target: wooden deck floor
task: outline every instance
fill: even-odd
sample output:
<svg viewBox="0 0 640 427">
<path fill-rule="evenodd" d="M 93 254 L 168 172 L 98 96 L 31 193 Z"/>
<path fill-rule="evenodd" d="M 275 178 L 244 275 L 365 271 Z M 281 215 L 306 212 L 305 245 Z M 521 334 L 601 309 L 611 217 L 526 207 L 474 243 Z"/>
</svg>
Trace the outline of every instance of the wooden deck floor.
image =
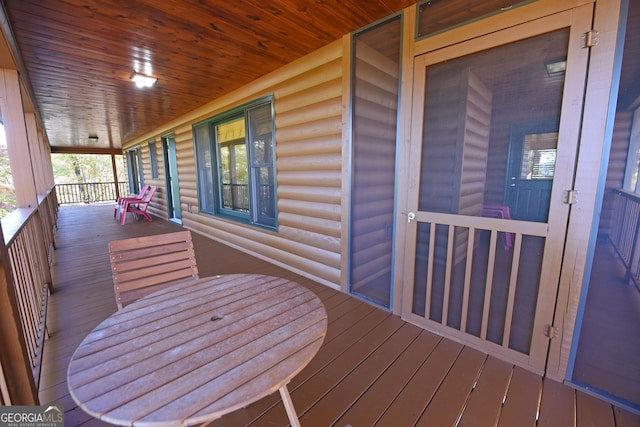
<svg viewBox="0 0 640 427">
<path fill-rule="evenodd" d="M 324 303 L 329 316 L 329 328 L 324 344 L 314 359 L 288 386 L 303 427 L 349 426 L 358 427 L 375 426 L 559 426 L 640 427 L 640 417 L 568 386 L 542 378 L 492 357 L 409 324 L 383 310 L 194 233 L 194 242 L 201 276 L 241 272 L 253 272 L 293 278 L 316 293 Z M 110 205 L 87 206 L 65 206 L 60 209 L 54 271 L 55 293 L 51 295 L 48 316 L 48 329 L 51 336 L 46 342 L 40 388 L 40 404 L 58 404 L 65 408 L 65 426 L 100 426 L 107 425 L 84 414 L 74 403 L 68 393 L 66 382 L 66 369 L 70 356 L 81 341 L 94 327 L 116 310 L 107 250 L 108 241 L 122 238 L 176 231 L 179 226 L 162 220 L 129 222 L 122 227 L 113 219 Z M 213 422 L 212 426 L 288 426 L 284 408 L 277 393 Z"/>
</svg>

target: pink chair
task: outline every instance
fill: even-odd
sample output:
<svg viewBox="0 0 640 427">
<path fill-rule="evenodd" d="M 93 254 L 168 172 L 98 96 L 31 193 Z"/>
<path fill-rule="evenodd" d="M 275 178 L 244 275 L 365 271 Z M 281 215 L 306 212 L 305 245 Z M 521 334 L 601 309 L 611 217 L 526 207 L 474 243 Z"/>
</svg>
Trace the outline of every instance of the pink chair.
<svg viewBox="0 0 640 427">
<path fill-rule="evenodd" d="M 119 216 L 121 225 L 125 225 L 126 215 L 129 212 L 133 213 L 137 220 L 138 215 L 144 216 L 148 221 L 152 221 L 152 217 L 147 211 L 148 206 L 157 188 L 156 186 L 151 186 L 148 190 L 143 199 L 135 199 L 133 200 L 129 199 L 125 199 L 121 207 Z"/>
<path fill-rule="evenodd" d="M 146 194 L 150 187 L 149 185 L 144 185 L 138 194 L 134 196 L 123 197 L 119 197 L 114 208 L 114 218 L 120 219 L 119 216 L 123 205 L 125 201 L 134 201 L 142 200 Z"/>
<path fill-rule="evenodd" d="M 482 215 L 488 217 L 498 218 L 503 219 L 511 219 L 509 206 L 499 205 L 483 205 Z M 509 250 L 513 246 L 514 238 L 513 233 L 504 232 L 506 233 L 502 233 L 504 240 L 504 249 Z"/>
</svg>

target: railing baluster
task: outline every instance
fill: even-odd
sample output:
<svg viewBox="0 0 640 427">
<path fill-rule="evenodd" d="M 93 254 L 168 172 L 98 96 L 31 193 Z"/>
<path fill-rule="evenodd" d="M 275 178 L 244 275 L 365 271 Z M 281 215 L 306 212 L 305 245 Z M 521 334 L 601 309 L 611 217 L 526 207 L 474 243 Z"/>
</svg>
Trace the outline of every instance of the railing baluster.
<svg viewBox="0 0 640 427">
<path fill-rule="evenodd" d="M 10 283 L 8 297 L 15 302 L 16 311 L 14 316 L 15 328 L 21 337 L 20 344 L 26 359 L 22 362 L 14 361 L 30 367 L 34 382 L 36 396 L 40 376 L 42 352 L 46 330 L 46 306 L 51 285 L 49 252 L 53 246 L 53 237 L 57 214 L 57 199 L 64 198 L 64 193 L 52 191 L 40 201 L 38 209 L 19 209 L 2 219 L 2 225 L 6 248 L 6 264 L 1 265 L 6 281 Z M 3 377 L 12 377 L 15 373 L 11 366 L 4 366 L 0 380 L 10 388 L 12 381 L 6 381 Z M 5 227 L 8 233 L 4 233 Z"/>
<path fill-rule="evenodd" d="M 56 193 L 59 205 L 69 204 L 107 202 L 116 200 L 116 182 L 96 182 L 94 183 L 84 183 L 56 184 Z M 124 195 L 128 193 L 128 182 L 118 182 L 119 194 Z"/>
<path fill-rule="evenodd" d="M 609 232 L 609 238 L 616 252 L 626 268 L 626 280 L 633 282 L 637 289 L 640 290 L 640 252 L 638 235 L 640 231 L 640 195 L 623 190 L 616 190 L 614 198 L 614 211 Z"/>
</svg>

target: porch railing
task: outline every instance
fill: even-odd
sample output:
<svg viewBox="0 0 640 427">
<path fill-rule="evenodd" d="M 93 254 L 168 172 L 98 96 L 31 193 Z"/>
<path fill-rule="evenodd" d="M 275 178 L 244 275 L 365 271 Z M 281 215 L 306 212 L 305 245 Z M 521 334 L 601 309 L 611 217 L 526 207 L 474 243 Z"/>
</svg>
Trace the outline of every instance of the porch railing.
<svg viewBox="0 0 640 427">
<path fill-rule="evenodd" d="M 3 333 L 11 333 L 22 348 L 3 349 L 12 352 L 12 363 L 24 358 L 24 366 L 29 366 L 32 377 L 26 379 L 16 372 L 19 366 L 2 366 L 0 383 L 3 394 L 2 398 L 3 404 L 11 404 L 11 391 L 6 376 L 11 375 L 13 382 L 20 381 L 24 390 L 27 381 L 35 391 L 36 400 L 41 368 L 41 363 L 46 327 L 46 317 L 48 294 L 52 291 L 51 268 L 55 229 L 57 218 L 57 203 L 55 190 L 39 200 L 37 208 L 28 208 L 17 209 L 2 219 L 2 234 L 4 238 L 4 246 L 0 266 L 0 279 L 3 283 L 3 312 L 0 316 L 3 323 Z"/>
<path fill-rule="evenodd" d="M 616 251 L 626 268 L 626 280 L 631 280 L 640 291 L 640 242 L 638 238 L 638 233 L 640 230 L 640 195 L 623 190 L 616 190 L 614 197 L 614 213 L 613 213 L 609 237 Z"/>
<path fill-rule="evenodd" d="M 243 184 L 223 183 L 222 188 L 222 194 L 223 208 L 241 211 L 248 211 L 249 207 L 248 188 L 248 184 Z"/>
<path fill-rule="evenodd" d="M 85 204 L 117 200 L 116 191 L 116 182 L 95 182 L 93 183 L 83 183 L 61 184 L 56 184 L 56 189 L 57 199 L 60 204 L 76 204 L 83 203 Z M 128 194 L 128 182 L 118 182 L 119 195 L 124 195 Z"/>
<path fill-rule="evenodd" d="M 239 211 L 249 211 L 249 188 L 248 184 L 243 184 L 223 183 L 222 188 L 222 194 L 223 208 Z M 259 187 L 258 201 L 259 203 L 260 215 L 270 216 L 271 218 L 274 215 L 272 202 L 274 190 L 272 185 L 261 184 Z"/>
</svg>

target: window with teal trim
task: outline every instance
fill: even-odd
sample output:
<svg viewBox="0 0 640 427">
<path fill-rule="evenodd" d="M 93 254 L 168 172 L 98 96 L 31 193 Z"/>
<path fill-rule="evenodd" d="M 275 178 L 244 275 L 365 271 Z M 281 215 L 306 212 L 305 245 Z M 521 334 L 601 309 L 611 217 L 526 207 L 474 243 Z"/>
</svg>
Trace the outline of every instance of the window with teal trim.
<svg viewBox="0 0 640 427">
<path fill-rule="evenodd" d="M 277 226 L 275 150 L 272 101 L 270 97 L 246 105 L 196 124 L 193 129 L 197 170 L 199 207 L 199 211 L 273 229 Z"/>
</svg>

